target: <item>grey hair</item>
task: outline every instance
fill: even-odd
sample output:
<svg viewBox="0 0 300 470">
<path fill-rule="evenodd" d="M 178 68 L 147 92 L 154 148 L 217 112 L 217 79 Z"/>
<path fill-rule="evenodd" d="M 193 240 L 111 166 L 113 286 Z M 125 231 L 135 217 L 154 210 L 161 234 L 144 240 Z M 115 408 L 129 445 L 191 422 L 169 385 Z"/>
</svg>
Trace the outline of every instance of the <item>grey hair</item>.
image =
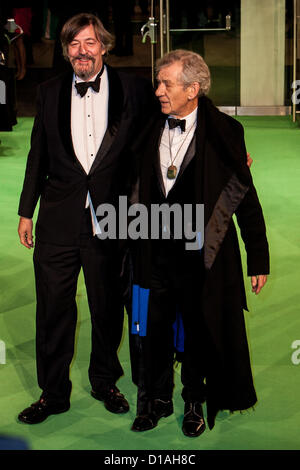
<svg viewBox="0 0 300 470">
<path fill-rule="evenodd" d="M 184 87 L 186 88 L 194 82 L 198 82 L 200 85 L 198 96 L 208 95 L 211 84 L 210 72 L 208 67 L 201 55 L 191 51 L 181 49 L 177 49 L 170 52 L 165 55 L 156 61 L 156 73 L 158 74 L 161 69 L 171 65 L 176 62 L 180 62 L 182 65 L 182 71 L 179 75 L 178 80 L 183 83 Z"/>
<path fill-rule="evenodd" d="M 113 48 L 114 42 L 114 36 L 107 31 L 98 17 L 90 13 L 80 13 L 70 18 L 64 25 L 61 32 L 60 36 L 63 53 L 64 57 L 68 60 L 68 45 L 72 42 L 74 38 L 81 30 L 90 25 L 93 25 L 97 39 L 101 42 L 102 46 L 107 52 Z"/>
</svg>

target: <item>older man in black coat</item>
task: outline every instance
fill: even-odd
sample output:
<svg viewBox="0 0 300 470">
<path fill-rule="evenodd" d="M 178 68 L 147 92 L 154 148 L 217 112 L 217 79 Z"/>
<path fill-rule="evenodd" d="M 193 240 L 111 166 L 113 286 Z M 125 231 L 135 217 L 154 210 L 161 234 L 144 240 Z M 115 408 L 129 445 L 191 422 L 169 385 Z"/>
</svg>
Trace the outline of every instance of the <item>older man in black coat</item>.
<svg viewBox="0 0 300 470">
<path fill-rule="evenodd" d="M 176 204 L 183 210 L 189 205 L 196 211 L 189 222 L 196 239 L 192 249 L 187 235 L 180 240 L 176 235 L 176 218 L 161 222 L 159 239 L 137 240 L 134 250 L 133 320 L 132 333 L 140 336 L 141 355 L 140 374 L 134 380 L 139 383 L 138 412 L 132 427 L 133 431 L 143 431 L 154 428 L 161 417 L 169 416 L 173 412 L 172 395 L 173 390 L 174 328 L 180 318 L 184 331 L 182 369 L 183 397 L 185 404 L 182 432 L 189 437 L 199 436 L 205 430 L 202 403 L 206 401 L 209 428 L 213 427 L 217 412 L 222 409 L 243 410 L 253 406 L 257 400 L 252 378 L 243 312 L 247 308 L 239 246 L 233 217 L 235 213 L 247 253 L 248 274 L 251 278 L 252 289 L 257 295 L 266 282 L 269 271 L 269 256 L 265 225 L 261 208 L 248 166 L 242 126 L 238 121 L 220 112 L 206 96 L 210 86 L 210 72 L 201 56 L 192 52 L 180 50 L 169 53 L 158 62 L 157 88 L 156 93 L 161 105 L 162 114 L 154 117 L 135 148 L 139 161 L 138 177 L 131 199 L 147 207 L 150 215 L 154 204 L 172 206 Z M 196 212 L 200 207 L 204 207 L 204 218 L 202 230 L 197 229 Z"/>
</svg>

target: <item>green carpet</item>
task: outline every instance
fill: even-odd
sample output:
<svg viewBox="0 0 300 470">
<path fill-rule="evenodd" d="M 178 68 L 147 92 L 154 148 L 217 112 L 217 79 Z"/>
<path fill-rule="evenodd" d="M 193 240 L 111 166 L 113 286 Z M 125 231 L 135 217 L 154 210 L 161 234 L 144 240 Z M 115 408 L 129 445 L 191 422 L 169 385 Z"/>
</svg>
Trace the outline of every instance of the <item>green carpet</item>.
<svg viewBox="0 0 300 470">
<path fill-rule="evenodd" d="M 157 429 L 144 433 L 134 433 L 129 429 L 135 415 L 136 391 L 131 382 L 126 321 L 120 355 L 125 374 L 119 382 L 120 389 L 126 394 L 131 406 L 130 412 L 122 416 L 115 416 L 106 411 L 102 404 L 91 398 L 87 372 L 90 348 L 90 322 L 82 275 L 78 285 L 78 323 L 76 351 L 71 370 L 73 386 L 70 412 L 49 418 L 43 423 L 31 426 L 17 423 L 18 412 L 39 398 L 40 391 L 36 383 L 35 360 L 35 297 L 32 261 L 32 251 L 27 250 L 18 242 L 17 227 L 18 222 L 17 209 L 29 145 L 32 118 L 20 118 L 13 132 L 0 134 L 0 215 L 1 227 L 0 238 L 0 341 L 5 342 L 6 362 L 0 365 L 0 434 L 25 439 L 32 450 L 92 449 L 118 450 L 236 450 L 240 449 L 249 450 L 300 450 L 300 410 L 299 401 L 300 379 L 300 353 L 291 347 L 293 342 L 300 339 L 299 291 L 300 237 L 300 129 L 287 117 L 244 117 L 238 119 L 244 124 L 247 148 L 254 160 L 251 170 L 265 214 L 270 245 L 272 273 L 262 293 L 256 297 L 250 292 L 250 279 L 246 279 L 249 312 L 246 319 L 258 403 L 253 411 L 231 414 L 224 411 L 218 415 L 214 429 L 195 439 L 185 437 L 181 431 L 183 404 L 180 394 L 180 369 L 176 369 L 175 412 L 172 416 L 161 420 Z M 293 352 L 297 361 L 291 362 Z"/>
</svg>

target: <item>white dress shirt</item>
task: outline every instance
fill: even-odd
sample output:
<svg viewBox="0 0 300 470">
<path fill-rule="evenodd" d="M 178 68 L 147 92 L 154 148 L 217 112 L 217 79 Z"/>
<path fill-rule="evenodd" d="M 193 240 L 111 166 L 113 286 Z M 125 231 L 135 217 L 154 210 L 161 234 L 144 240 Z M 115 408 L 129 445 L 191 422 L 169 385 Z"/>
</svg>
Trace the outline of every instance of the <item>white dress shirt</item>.
<svg viewBox="0 0 300 470">
<path fill-rule="evenodd" d="M 71 133 L 75 154 L 87 174 L 90 170 L 100 146 L 107 128 L 108 116 L 108 102 L 109 94 L 108 77 L 105 65 L 101 77 L 100 88 L 99 92 L 95 92 L 90 86 L 85 94 L 82 98 L 75 88 L 75 83 L 84 81 L 74 74 L 72 87 L 71 110 Z M 89 192 L 87 193 L 86 207 L 90 206 L 93 225 L 93 230 L 94 234 L 100 233 L 100 228 L 97 221 Z M 95 81 L 96 75 L 88 81 Z"/>
<path fill-rule="evenodd" d="M 183 118 L 186 120 L 185 132 L 181 131 L 180 126 L 173 129 L 169 129 L 168 120 L 166 122 L 164 130 L 162 135 L 159 149 L 161 170 L 166 194 L 167 196 L 175 182 L 185 155 L 193 137 L 196 128 L 197 120 L 197 107 L 193 112 Z M 172 179 L 167 178 L 167 174 L 168 168 L 171 164 L 175 165 L 177 168 L 176 178 Z M 172 157 L 169 155 L 171 150 Z M 168 117 L 176 117 L 171 115 Z"/>
</svg>

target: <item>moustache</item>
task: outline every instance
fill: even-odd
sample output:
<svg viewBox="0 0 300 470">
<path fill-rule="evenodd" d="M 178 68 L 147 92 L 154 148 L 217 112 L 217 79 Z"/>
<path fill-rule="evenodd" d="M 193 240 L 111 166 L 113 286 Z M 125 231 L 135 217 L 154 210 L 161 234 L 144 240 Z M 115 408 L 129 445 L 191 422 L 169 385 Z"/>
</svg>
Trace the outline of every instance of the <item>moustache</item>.
<svg viewBox="0 0 300 470">
<path fill-rule="evenodd" d="M 90 61 L 95 62 L 95 58 L 86 54 L 79 54 L 79 55 L 73 58 L 72 61 L 73 63 L 76 60 L 84 59 L 88 60 L 92 60 Z"/>
</svg>

